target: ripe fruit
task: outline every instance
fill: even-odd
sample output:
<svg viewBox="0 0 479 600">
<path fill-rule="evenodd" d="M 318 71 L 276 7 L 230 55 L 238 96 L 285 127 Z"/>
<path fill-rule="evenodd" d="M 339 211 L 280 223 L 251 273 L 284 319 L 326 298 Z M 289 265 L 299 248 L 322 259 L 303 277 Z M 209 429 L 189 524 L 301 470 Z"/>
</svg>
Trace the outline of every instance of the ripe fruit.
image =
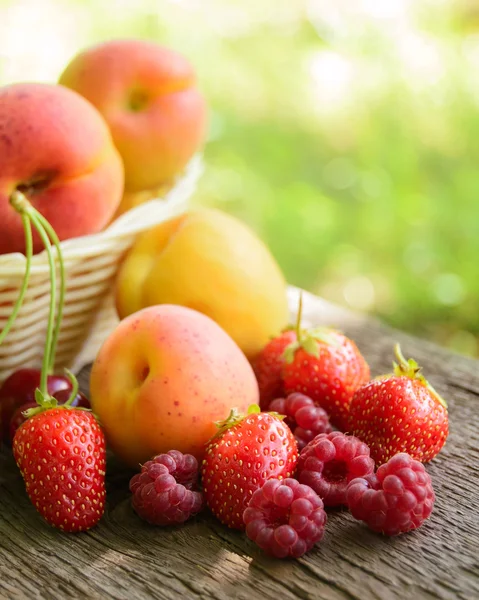
<svg viewBox="0 0 479 600">
<path fill-rule="evenodd" d="M 356 389 L 369 380 L 370 374 L 369 367 L 353 341 L 337 331 L 325 328 L 302 330 L 300 326 L 302 309 L 302 303 L 300 299 L 296 330 L 297 340 L 288 346 L 284 353 L 285 360 L 282 373 L 285 393 L 301 392 L 308 396 L 328 413 L 331 424 L 342 430 L 346 430 L 349 405 Z"/>
<path fill-rule="evenodd" d="M 369 445 L 372 456 L 377 464 L 382 464 L 399 452 L 407 452 L 412 458 L 425 462 L 434 458 L 445 444 L 448 433 L 448 413 L 446 403 L 420 373 L 420 367 L 413 359 L 405 360 L 398 345 L 395 349 L 398 364 L 394 363 L 394 374 L 375 379 L 356 391 L 350 407 L 349 430 L 363 441 Z"/>
<path fill-rule="evenodd" d="M 125 167 L 125 185 L 128 192 L 155 188 L 177 176 L 202 143 L 205 136 L 206 124 L 206 107 L 204 99 L 197 87 L 194 70 L 186 58 L 172 50 L 148 41 L 125 39 L 108 41 L 83 51 L 72 60 L 60 77 L 59 83 L 75 90 L 90 101 L 102 114 L 110 127 L 115 144 L 121 154 Z"/>
<path fill-rule="evenodd" d="M 369 448 L 357 438 L 336 431 L 329 434 L 320 434 L 302 450 L 298 461 L 296 478 L 303 484 L 310 486 L 322 499 L 326 506 L 346 505 L 346 492 L 348 484 L 352 479 L 365 476 L 374 472 L 374 462 L 369 454 Z"/>
<path fill-rule="evenodd" d="M 330 433 L 332 430 L 327 413 L 320 407 L 315 405 L 312 399 L 298 392 L 290 394 L 287 398 L 279 398 L 270 403 L 270 410 L 280 414 L 287 415 L 285 420 L 291 429 L 296 439 L 298 445 L 298 449 L 301 450 L 318 435 L 322 433 Z"/>
<path fill-rule="evenodd" d="M 104 436 L 93 414 L 84 410 L 67 408 L 54 408 L 39 413 L 32 417 L 18 429 L 13 442 L 13 454 L 25 482 L 27 492 L 34 506 L 50 525 L 69 532 L 76 532 L 88 529 L 97 524 L 104 512 L 105 496 L 105 486 L 104 482 L 106 457 Z"/>
<path fill-rule="evenodd" d="M 92 369 L 90 385 L 92 408 L 99 418 L 111 448 L 123 461 L 132 466 L 137 466 L 157 454 L 175 448 L 182 452 L 195 455 L 199 461 L 203 457 L 206 444 L 216 430 L 214 422 L 226 418 L 234 405 L 245 412 L 251 403 L 258 403 L 258 390 L 253 371 L 245 356 L 231 338 L 212 320 L 199 312 L 180 306 L 162 305 L 147 308 L 123 320 L 106 340 L 99 352 Z"/>
<path fill-rule="evenodd" d="M 275 479 L 270 479 L 259 489 L 255 491 L 243 515 L 247 536 L 266 552 L 277 558 L 293 557 L 298 558 L 311 549 L 323 536 L 327 517 L 323 507 L 323 502 L 313 490 L 307 486 L 299 484 L 295 479 L 288 478 L 283 480 Z"/>
<path fill-rule="evenodd" d="M 120 269 L 117 280 L 116 301 L 119 317 L 123 318 L 147 306 L 166 304 L 182 305 L 196 310 L 210 317 L 228 333 L 251 361 L 272 336 L 277 334 L 287 323 L 288 311 L 286 282 L 276 262 L 266 246 L 247 226 L 237 219 L 218 210 L 198 209 L 170 220 L 142 234 L 126 257 Z"/>
<path fill-rule="evenodd" d="M 268 410 L 272 401 L 278 398 L 284 397 L 284 386 L 282 378 L 282 370 L 284 362 L 284 352 L 289 345 L 296 341 L 296 332 L 290 329 L 288 329 L 273 339 L 262 349 L 254 363 L 254 370 L 258 382 L 260 394 L 260 406 L 263 411 Z"/>
<path fill-rule="evenodd" d="M 32 404 L 36 406 L 34 393 L 36 389 L 40 384 L 41 374 L 40 370 L 31 368 L 22 368 L 14 372 L 5 380 L 0 388 L 0 423 L 2 427 L 1 436 L 8 443 L 10 424 L 13 414 L 20 408 L 27 404 Z M 61 390 L 65 390 L 66 394 L 65 402 L 68 398 L 73 385 L 66 377 L 50 375 L 47 378 L 47 390 L 49 394 L 54 395 Z"/>
<path fill-rule="evenodd" d="M 123 166 L 106 124 L 98 111 L 80 95 L 61 86 L 35 83 L 19 83 L 0 88 L 0 253 L 25 252 L 25 239 L 22 219 L 10 202 L 12 194 L 15 190 L 23 193 L 30 202 L 49 222 L 61 240 L 98 232 L 109 222 L 120 202 L 123 189 Z M 33 231 L 33 253 L 39 252 L 44 248 L 39 235 Z"/>
<path fill-rule="evenodd" d="M 197 459 L 191 455 L 185 454 L 175 450 L 171 450 L 167 453 L 156 456 L 142 466 L 141 472 L 133 476 L 130 482 L 130 490 L 133 495 L 132 500 L 133 508 L 141 518 L 154 525 L 172 525 L 182 523 L 199 512 L 203 506 L 203 495 L 197 489 L 199 471 Z"/>
<path fill-rule="evenodd" d="M 10 420 L 9 427 L 9 440 L 11 445 L 17 430 L 27 419 L 24 414 L 29 409 L 37 407 L 39 405 L 34 401 L 30 401 L 17 408 Z M 78 392 L 70 404 L 71 408 L 90 408 L 90 403 L 86 396 L 80 392 Z M 49 387 L 49 392 L 57 401 L 59 405 L 65 404 L 70 399 L 71 389 L 62 389 L 53 393 Z M 70 381 L 66 380 L 71 387 Z"/>
<path fill-rule="evenodd" d="M 363 520 L 372 530 L 391 536 L 406 532 L 418 528 L 432 513 L 435 497 L 430 477 L 425 470 L 423 464 L 413 459 L 407 453 L 399 453 L 378 468 L 377 473 L 368 475 L 366 477 L 352 480 L 347 488 L 347 501 L 352 514 L 356 519 Z"/>
<path fill-rule="evenodd" d="M 271 478 L 283 479 L 291 477 L 294 473 L 298 456 L 296 442 L 289 428 L 276 415 L 265 413 L 253 412 L 244 417 L 233 410 L 230 417 L 219 425 L 219 430 L 208 446 L 202 465 L 202 484 L 206 501 L 213 514 L 222 522 L 232 528 L 244 529 L 243 513 L 255 491 Z"/>
</svg>

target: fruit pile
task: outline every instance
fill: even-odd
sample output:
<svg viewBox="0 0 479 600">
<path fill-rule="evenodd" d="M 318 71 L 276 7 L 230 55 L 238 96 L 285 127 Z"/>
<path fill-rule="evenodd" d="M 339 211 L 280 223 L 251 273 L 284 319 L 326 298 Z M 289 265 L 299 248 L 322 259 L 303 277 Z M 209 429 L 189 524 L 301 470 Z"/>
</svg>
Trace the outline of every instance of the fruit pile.
<svg viewBox="0 0 479 600">
<path fill-rule="evenodd" d="M 80 532 L 95 526 L 104 514 L 107 501 L 105 483 L 107 446 L 124 464 L 139 470 L 130 481 L 132 508 L 144 521 L 157 526 L 178 525 L 207 509 L 226 526 L 241 530 L 264 551 L 278 558 L 302 556 L 323 538 L 328 507 L 343 506 L 373 530 L 388 536 L 415 530 L 432 514 L 435 495 L 423 463 L 435 458 L 449 435 L 446 403 L 428 383 L 414 359 L 406 360 L 397 345 L 393 373 L 371 379 L 369 366 L 354 342 L 336 329 L 301 327 L 302 299 L 294 328 L 287 326 L 286 282 L 268 250 L 246 226 L 216 210 L 196 210 L 172 219 L 140 236 L 120 267 L 115 292 L 120 323 L 103 344 L 92 367 L 89 399 L 79 392 L 75 375 L 52 373 L 65 299 L 65 271 L 60 240 L 101 228 L 118 208 L 124 170 L 128 195 L 166 185 L 196 149 L 203 132 L 203 102 L 193 84 L 192 71 L 180 56 L 152 45 L 130 41 L 108 43 L 78 55 L 59 80 L 87 97 L 88 101 L 60 86 L 11 86 L 0 92 L 0 171 L 18 182 L 0 191 L 0 251 L 23 251 L 27 257 L 24 284 L 0 337 L 0 343 L 6 338 L 27 293 L 32 253 L 44 247 L 49 257 L 51 285 L 42 370 L 18 369 L 0 387 L 0 429 L 4 443 L 11 446 L 32 504 L 48 523 L 67 532 Z M 14 139 L 30 121 L 45 151 L 40 157 L 29 142 L 16 152 Z M 141 87 L 142 73 L 157 74 L 162 74 L 150 88 Z M 85 215 L 81 202 L 99 206 Z M 55 165 L 47 163 L 53 148 L 56 154 Z M 68 152 L 61 149 L 66 137 L 71 145 Z"/>
</svg>

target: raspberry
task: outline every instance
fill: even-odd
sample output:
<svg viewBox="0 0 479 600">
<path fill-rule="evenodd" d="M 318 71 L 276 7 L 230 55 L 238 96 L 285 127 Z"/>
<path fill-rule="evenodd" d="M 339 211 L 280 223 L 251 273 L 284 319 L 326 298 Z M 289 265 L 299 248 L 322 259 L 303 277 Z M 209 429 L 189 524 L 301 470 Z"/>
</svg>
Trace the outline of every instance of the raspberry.
<svg viewBox="0 0 479 600">
<path fill-rule="evenodd" d="M 322 501 L 310 487 L 302 485 L 292 478 L 287 478 L 283 480 L 270 479 L 259 489 L 255 491 L 243 515 L 247 536 L 266 552 L 277 558 L 294 557 L 300 557 L 322 539 L 327 518 Z"/>
<path fill-rule="evenodd" d="M 356 519 L 363 520 L 373 530 L 389 536 L 397 535 L 417 528 L 431 515 L 435 499 L 435 495 L 430 478 L 422 463 L 414 459 L 405 453 L 399 453 L 378 468 L 377 473 L 352 480 L 349 484 L 347 490 L 347 501 L 352 514 Z"/>
<path fill-rule="evenodd" d="M 130 481 L 130 490 L 133 494 L 132 503 L 134 509 L 141 518 L 154 525 L 166 525 L 182 523 L 200 511 L 203 506 L 203 498 L 200 492 L 194 490 L 198 482 L 198 464 L 195 457 L 172 449 L 168 453 L 158 455 L 143 465 L 140 473 L 134 475 Z"/>
<path fill-rule="evenodd" d="M 374 462 L 370 455 L 368 446 L 355 437 L 337 431 L 327 434 L 321 434 L 315 437 L 301 452 L 298 462 L 296 477 L 303 484 L 310 486 L 322 499 L 326 506 L 333 506 L 347 504 L 346 494 L 348 483 L 355 478 L 363 477 L 374 472 Z"/>
<path fill-rule="evenodd" d="M 286 422 L 290 427 L 297 441 L 299 451 L 303 448 L 320 433 L 330 433 L 332 430 L 327 413 L 323 408 L 316 406 L 313 400 L 307 396 L 298 392 L 289 394 L 286 398 L 275 399 L 270 405 L 269 410 L 286 415 Z"/>
</svg>

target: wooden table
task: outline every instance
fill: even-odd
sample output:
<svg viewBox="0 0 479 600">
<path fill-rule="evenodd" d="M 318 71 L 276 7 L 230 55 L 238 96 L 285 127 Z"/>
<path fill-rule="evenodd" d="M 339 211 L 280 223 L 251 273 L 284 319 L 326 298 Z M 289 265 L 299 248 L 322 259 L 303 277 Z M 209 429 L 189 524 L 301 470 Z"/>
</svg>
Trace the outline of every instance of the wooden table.
<svg viewBox="0 0 479 600">
<path fill-rule="evenodd" d="M 77 535 L 62 534 L 44 523 L 26 497 L 23 484 L 9 451 L 3 449 L 0 455 L 0 599 L 26 598 L 65 599 L 69 598 L 164 599 L 200 599 L 283 600 L 313 599 L 344 600 L 434 599 L 471 600 L 479 597 L 479 362 L 449 353 L 431 344 L 391 330 L 371 319 L 355 315 L 312 296 L 305 295 L 305 322 L 337 325 L 357 342 L 370 364 L 374 375 L 390 370 L 393 341 L 401 342 L 405 355 L 414 356 L 424 367 L 424 371 L 438 390 L 449 401 L 451 432 L 444 450 L 428 467 L 438 497 L 431 520 L 417 531 L 390 540 L 373 533 L 343 510 L 331 511 L 325 536 L 319 546 L 299 560 L 274 560 L 265 556 L 239 532 L 228 530 L 207 513 L 180 528 L 153 528 L 140 521 L 131 509 L 128 491 L 129 474 L 111 463 L 108 474 L 108 509 L 100 525 L 88 532 Z M 82 372 L 82 384 L 87 387 L 88 373 Z M 292 303 L 296 303 L 298 292 L 291 290 Z"/>
</svg>

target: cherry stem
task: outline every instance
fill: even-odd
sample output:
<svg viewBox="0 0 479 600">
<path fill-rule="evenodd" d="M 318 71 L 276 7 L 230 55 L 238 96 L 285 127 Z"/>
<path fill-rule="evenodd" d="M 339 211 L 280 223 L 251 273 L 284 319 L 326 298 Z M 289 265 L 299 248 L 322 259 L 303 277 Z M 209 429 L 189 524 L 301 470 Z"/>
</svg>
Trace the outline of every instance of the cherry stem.
<svg viewBox="0 0 479 600">
<path fill-rule="evenodd" d="M 40 410 L 56 405 L 56 401 L 48 393 L 48 375 L 54 368 L 56 351 L 63 314 L 66 291 L 66 281 L 64 260 L 59 239 L 55 231 L 46 218 L 33 207 L 22 192 L 15 190 L 10 197 L 10 202 L 13 207 L 21 216 L 25 232 L 26 246 L 26 266 L 24 279 L 21 290 L 13 311 L 4 330 L 0 335 L 0 344 L 6 336 L 14 321 L 21 307 L 28 286 L 31 267 L 32 251 L 32 225 L 40 237 L 48 257 L 50 276 L 50 294 L 49 311 L 41 374 L 40 387 L 34 392 Z M 70 371 L 66 370 L 66 374 L 72 385 L 72 391 L 65 405 L 70 406 L 73 402 L 78 392 L 79 386 L 77 379 Z M 55 247 L 59 265 L 60 283 L 57 318 L 55 319 L 57 284 L 55 257 L 52 248 L 52 242 Z"/>
<path fill-rule="evenodd" d="M 56 272 L 55 263 L 50 240 L 35 212 L 28 207 L 26 212 L 30 219 L 32 224 L 37 231 L 41 239 L 47 253 L 50 271 L 50 298 L 46 337 L 41 373 L 40 390 L 44 397 L 48 397 L 47 386 L 47 379 L 51 362 L 52 339 L 54 331 L 56 302 Z"/>
<path fill-rule="evenodd" d="M 0 334 L 0 345 L 2 344 L 12 327 L 22 307 L 28 287 L 30 277 L 33 248 L 31 223 L 29 217 L 25 214 L 22 213 L 21 216 L 23 224 L 25 235 L 26 259 L 26 263 L 24 276 L 20 292 L 10 316 L 4 328 Z"/>
<path fill-rule="evenodd" d="M 67 369 L 65 369 L 65 373 L 72 385 L 72 390 L 70 395 L 68 399 L 64 404 L 65 407 L 70 407 L 78 393 L 79 388 L 79 384 L 77 378 Z"/>
<path fill-rule="evenodd" d="M 54 244 L 57 254 L 59 264 L 60 278 L 60 288 L 59 293 L 58 308 L 55 327 L 51 343 L 50 353 L 49 372 L 53 372 L 58 341 L 61 325 L 65 300 L 66 288 L 66 280 L 64 260 L 62 251 L 61 251 L 59 238 L 51 225 L 37 210 L 32 208 L 32 210 L 39 221 Z"/>
</svg>

